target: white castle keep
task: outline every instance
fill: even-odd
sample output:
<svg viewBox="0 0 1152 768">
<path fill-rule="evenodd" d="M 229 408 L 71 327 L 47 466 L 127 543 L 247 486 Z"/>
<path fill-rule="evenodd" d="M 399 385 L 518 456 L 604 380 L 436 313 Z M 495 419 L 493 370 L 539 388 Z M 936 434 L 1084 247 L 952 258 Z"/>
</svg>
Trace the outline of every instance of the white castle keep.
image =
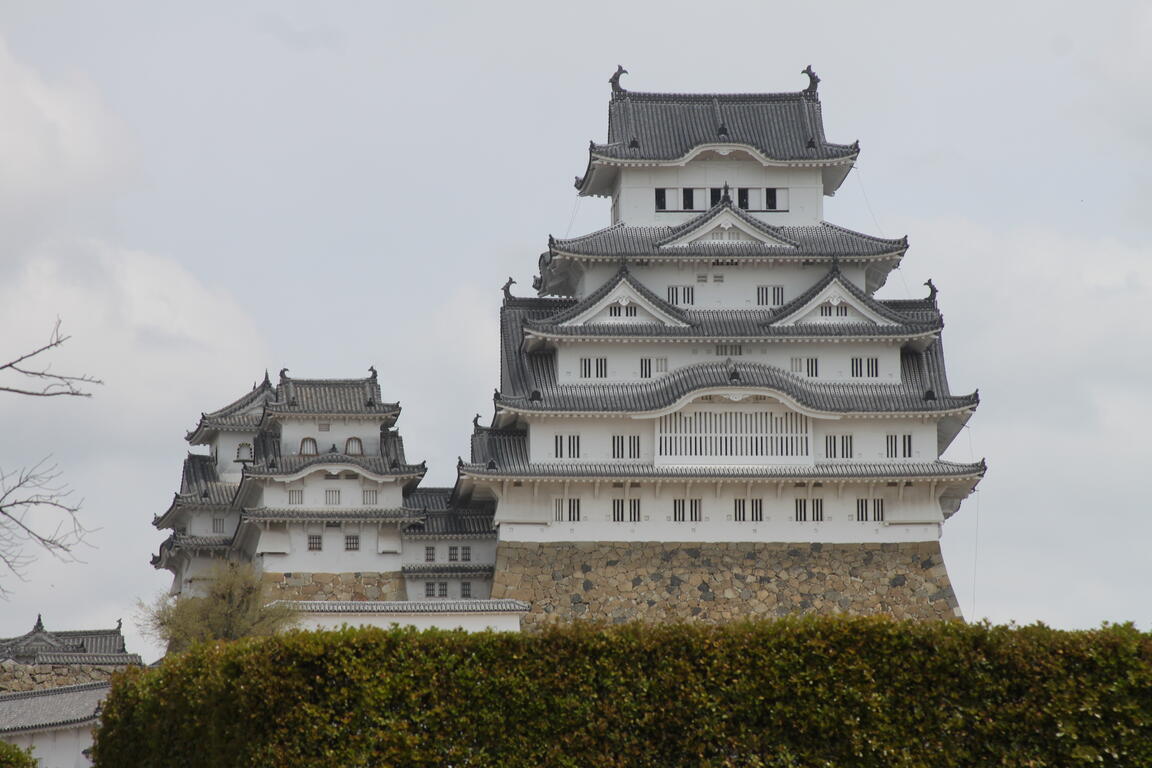
<svg viewBox="0 0 1152 768">
<path fill-rule="evenodd" d="M 940 458 L 976 409 L 978 396 L 951 394 L 946 378 L 935 286 L 923 300 L 877 300 L 874 295 L 907 252 L 908 242 L 861 234 L 824 221 L 823 201 L 841 186 L 859 154 L 859 146 L 825 139 L 816 76 L 808 68 L 809 86 L 801 92 L 758 94 L 658 94 L 627 91 L 613 76 L 607 142 L 590 144 L 587 170 L 575 182 L 579 194 L 611 198 L 612 225 L 588 235 L 548 241 L 532 298 L 513 297 L 509 280 L 501 313 L 501 376 L 489 425 L 474 424 L 469 462 L 460 461 L 455 488 L 418 488 L 425 467 L 408 463 L 395 425 L 400 406 L 382 400 L 376 374 L 357 380 L 266 379 L 236 402 L 204 416 L 188 440 L 210 451 L 187 457 L 181 491 L 156 526 L 174 529 L 153 564 L 173 571 L 175 593 L 194 592 L 208 565 L 218 558 L 256 562 L 280 597 L 296 601 L 320 625 L 365 621 L 509 628 L 577 618 L 716 621 L 799 612 L 887 613 L 924 619 L 960 615 L 938 548 L 943 525 L 977 485 L 986 468 Z"/>
</svg>

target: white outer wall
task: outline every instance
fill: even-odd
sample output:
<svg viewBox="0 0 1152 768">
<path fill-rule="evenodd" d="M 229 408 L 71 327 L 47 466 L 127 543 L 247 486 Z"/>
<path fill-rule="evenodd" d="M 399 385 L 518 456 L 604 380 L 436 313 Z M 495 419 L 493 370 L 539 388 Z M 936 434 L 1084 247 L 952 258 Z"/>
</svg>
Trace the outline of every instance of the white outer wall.
<svg viewBox="0 0 1152 768">
<path fill-rule="evenodd" d="M 358 475 L 354 478 L 327 479 L 325 475 L 361 471 L 351 466 L 321 466 L 300 479 L 286 482 L 279 478 L 265 482 L 258 505 L 272 508 L 289 507 L 289 490 L 303 490 L 303 505 L 297 505 L 306 508 L 355 509 L 399 509 L 403 503 L 402 485 L 392 480 L 378 481 Z M 363 505 L 363 492 L 366 488 L 378 490 L 376 504 Z M 340 490 L 340 503 L 336 505 L 326 504 L 326 493 L 328 489 Z"/>
<path fill-rule="evenodd" d="M 4 735 L 3 740 L 11 743 L 22 749 L 34 747 L 33 755 L 37 758 L 41 768 L 86 768 L 92 764 L 82 752 L 93 744 L 92 724 L 68 727 L 16 735 Z"/>
<path fill-rule="evenodd" d="M 396 526 L 387 524 L 346 522 L 337 527 L 329 527 L 323 522 L 313 523 L 293 523 L 286 526 L 289 551 L 284 554 L 264 552 L 260 558 L 263 571 L 274 572 L 348 573 L 353 572 L 388 572 L 400 570 L 401 558 L 400 553 L 378 553 L 378 539 L 381 529 L 395 531 Z M 345 551 L 345 538 L 346 534 L 359 534 L 361 548 L 357 551 Z M 322 536 L 322 551 L 308 551 L 308 536 L 313 534 Z M 256 550 L 260 553 L 263 549 L 259 544 Z"/>
<path fill-rule="evenodd" d="M 343 452 L 348 437 L 359 437 L 363 444 L 364 455 L 379 455 L 381 420 L 345 420 L 326 418 L 324 420 L 314 419 L 286 419 L 281 422 L 281 454 L 287 456 L 298 455 L 301 441 L 305 436 L 315 438 L 321 453 L 328 452 L 334 443 L 338 452 Z M 325 432 L 318 431 L 321 423 L 330 425 L 329 431 Z"/>
<path fill-rule="evenodd" d="M 467 599 L 489 599 L 491 594 L 492 579 L 487 576 L 444 576 L 438 575 L 416 576 L 406 576 L 406 598 L 411 601 L 448 599 L 452 600 Z M 447 587 L 448 593 L 444 598 L 427 596 L 425 592 L 425 585 L 428 581 L 436 584 L 445 583 Z M 461 582 L 469 582 L 471 586 L 471 593 L 466 599 L 461 593 Z"/>
<path fill-rule="evenodd" d="M 788 482 L 778 491 L 776 483 L 723 483 L 695 482 L 689 489 L 684 481 L 665 481 L 658 494 L 653 484 L 632 484 L 627 497 L 641 499 L 640 523 L 612 522 L 612 499 L 624 498 L 623 483 L 601 483 L 598 496 L 592 483 L 571 481 L 567 497 L 581 499 L 580 522 L 553 521 L 553 499 L 564 498 L 563 483 L 542 484 L 534 497 L 530 484 L 510 488 L 496 509 L 500 541 L 698 541 L 823 542 L 834 543 L 928 541 L 939 539 L 943 517 L 939 503 L 930 496 L 930 486 L 921 483 L 899 489 L 881 481 L 870 488 L 864 484 L 847 484 L 841 490 L 831 483 L 809 489 Z M 795 498 L 824 499 L 824 522 L 795 522 Z M 703 519 L 699 522 L 672 522 L 673 499 L 700 498 Z M 884 498 L 886 522 L 856 521 L 856 499 Z M 733 521 L 734 500 L 746 498 L 750 514 L 750 499 L 763 498 L 764 522 Z"/>
<path fill-rule="evenodd" d="M 404 540 L 403 563 L 409 565 L 429 563 L 425 558 L 425 546 L 432 546 L 435 550 L 435 564 L 450 564 L 448 557 L 448 547 L 466 545 L 472 548 L 470 563 L 491 564 L 495 562 L 496 539 L 490 537 L 481 539 L 454 539 L 450 540 L 418 539 Z"/>
<path fill-rule="evenodd" d="M 476 632 L 488 630 L 512 632 L 520 632 L 520 613 L 405 613 L 383 614 L 321 613 L 303 614 L 299 626 L 303 629 L 325 630 L 338 629 L 345 625 L 360 627 L 369 626 L 387 629 L 394 625 L 409 626 L 419 629 L 462 629 L 469 632 Z"/>
<path fill-rule="evenodd" d="M 727 182 L 731 188 L 731 196 L 735 200 L 737 187 L 783 187 L 789 190 L 789 210 L 785 212 L 755 213 L 751 214 L 772 225 L 804 225 L 820 223 L 823 216 L 823 192 L 822 171 L 817 168 L 765 167 L 742 152 L 735 152 L 726 159 L 696 159 L 681 167 L 639 168 L 622 168 L 614 205 L 619 219 L 632 226 L 674 226 L 700 213 L 656 212 L 654 190 L 659 187 L 694 188 L 722 187 Z M 706 190 L 705 210 L 709 207 Z"/>
<path fill-rule="evenodd" d="M 708 362 L 724 361 L 730 357 L 735 361 L 770 365 L 789 372 L 792 357 L 819 358 L 819 375 L 814 382 L 833 382 L 899 384 L 901 380 L 900 349 L 896 344 L 874 343 L 819 343 L 743 342 L 740 356 L 718 354 L 717 344 L 658 342 L 621 343 L 560 341 L 556 348 L 557 381 L 562 384 L 599 383 L 648 381 L 640 379 L 640 357 L 668 358 L 668 372 L 690 365 Z M 853 357 L 879 357 L 879 378 L 852 378 L 851 361 Z M 581 378 L 580 358 L 606 357 L 608 361 L 608 378 Z M 653 379 L 663 376 L 653 371 Z"/>
<path fill-rule="evenodd" d="M 685 309 L 772 309 L 757 303 L 757 287 L 761 285 L 782 285 L 784 289 L 784 303 L 791 302 L 827 274 L 829 267 L 827 263 L 808 266 L 801 264 L 741 263 L 725 266 L 714 266 L 709 262 L 684 261 L 654 263 L 647 266 L 631 263 L 629 269 L 633 277 L 645 287 L 663 299 L 667 299 L 667 285 L 689 285 L 694 287 L 694 303 Z M 615 275 L 620 268 L 617 262 L 598 262 L 587 266 L 576 288 L 576 297 L 581 299 L 596 290 Z M 843 264 L 840 269 L 845 278 L 861 289 L 865 287 L 865 268 L 851 264 Z M 698 282 L 699 275 L 707 275 L 708 282 Z M 722 276 L 722 282 L 715 282 L 716 275 Z"/>
</svg>

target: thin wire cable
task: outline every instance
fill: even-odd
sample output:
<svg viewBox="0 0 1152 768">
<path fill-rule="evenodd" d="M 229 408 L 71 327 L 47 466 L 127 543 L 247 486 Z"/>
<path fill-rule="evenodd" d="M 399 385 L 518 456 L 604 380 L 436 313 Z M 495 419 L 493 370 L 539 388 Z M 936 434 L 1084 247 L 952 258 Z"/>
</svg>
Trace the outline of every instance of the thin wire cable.
<svg viewBox="0 0 1152 768">
<path fill-rule="evenodd" d="M 570 217 L 569 223 L 564 236 L 566 239 L 570 236 L 572 227 L 582 198 L 578 195 L 576 195 Z"/>
<path fill-rule="evenodd" d="M 884 229 L 879 222 L 871 205 L 862 180 L 862 175 L 858 165 L 854 165 L 855 175 L 867 209 L 876 227 L 878 233 L 883 237 L 887 237 Z M 905 298 L 912 298 L 911 292 L 902 271 L 897 264 L 896 270 L 905 289 Z"/>
<path fill-rule="evenodd" d="M 980 491 L 977 489 L 973 491 L 976 498 L 976 513 L 973 556 L 971 598 L 971 611 L 970 616 L 972 620 L 975 620 L 976 612 L 976 597 L 980 517 Z M 969 425 L 965 425 L 965 429 L 967 430 L 970 453 L 970 463 L 975 463 L 972 433 L 972 429 Z"/>
</svg>

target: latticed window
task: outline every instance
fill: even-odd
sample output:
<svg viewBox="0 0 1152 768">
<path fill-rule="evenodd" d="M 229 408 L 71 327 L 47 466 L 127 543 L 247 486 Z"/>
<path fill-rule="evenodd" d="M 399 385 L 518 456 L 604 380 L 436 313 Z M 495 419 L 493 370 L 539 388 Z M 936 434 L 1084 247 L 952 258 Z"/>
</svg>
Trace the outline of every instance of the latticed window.
<svg viewBox="0 0 1152 768">
<path fill-rule="evenodd" d="M 745 522 L 747 513 L 747 500 L 743 499 L 734 499 L 733 521 L 738 522 Z"/>
<path fill-rule="evenodd" d="M 341 501 L 341 493 L 340 489 L 325 489 L 325 505 L 340 505 Z"/>
<path fill-rule="evenodd" d="M 562 435 L 558 434 L 554 436 L 554 454 L 555 458 L 580 458 L 580 435 Z"/>
<path fill-rule="evenodd" d="M 426 598 L 434 598 L 436 595 L 436 582 L 425 582 L 424 586 L 425 588 L 424 593 Z"/>
<path fill-rule="evenodd" d="M 221 534 L 225 533 L 225 517 L 214 517 L 212 520 L 212 532 L 215 534 Z"/>
<path fill-rule="evenodd" d="M 459 547 L 454 545 L 448 547 L 448 562 L 459 562 Z"/>
<path fill-rule="evenodd" d="M 462 581 L 460 584 L 460 597 L 464 599 L 468 599 L 472 598 L 472 584 L 468 581 Z"/>
<path fill-rule="evenodd" d="M 323 543 L 322 535 L 318 534 L 309 534 L 307 539 L 309 551 L 322 551 L 322 541 Z"/>
<path fill-rule="evenodd" d="M 662 416 L 658 421 L 657 454 L 662 457 L 678 458 L 727 457 L 759 458 L 776 457 L 800 457 L 809 455 L 809 421 L 806 416 L 789 411 L 753 410 L 685 410 Z"/>
<path fill-rule="evenodd" d="M 303 489 L 290 489 L 288 492 L 288 503 L 291 505 L 303 505 L 304 497 Z"/>
<path fill-rule="evenodd" d="M 374 505 L 378 503 L 378 489 L 362 489 L 362 505 Z"/>
<path fill-rule="evenodd" d="M 827 435 L 825 438 L 825 457 L 829 459 L 834 459 L 839 458 L 848 459 L 853 458 L 854 453 L 853 446 L 853 435 Z"/>
<path fill-rule="evenodd" d="M 472 553 L 470 545 L 462 545 L 461 548 L 461 562 L 470 562 L 472 558 L 471 555 Z"/>
<path fill-rule="evenodd" d="M 236 458 L 237 461 L 253 461 L 253 448 L 252 443 L 244 442 L 237 445 Z"/>
<path fill-rule="evenodd" d="M 435 562 L 436 556 L 436 550 L 435 546 L 427 545 L 429 546 L 425 546 L 425 556 L 424 558 L 425 562 Z"/>
<path fill-rule="evenodd" d="M 794 520 L 798 522 L 806 522 L 808 518 L 808 500 L 804 498 L 798 498 L 794 500 Z"/>
<path fill-rule="evenodd" d="M 447 582 L 439 582 L 437 585 L 437 597 L 442 598 L 448 597 L 448 586 Z"/>
<path fill-rule="evenodd" d="M 349 534 L 345 536 L 345 551 L 359 551 L 360 547 L 360 538 L 359 534 Z"/>
<path fill-rule="evenodd" d="M 306 437 L 301 440 L 299 451 L 300 455 L 318 455 L 318 448 L 316 440 L 311 437 Z"/>
</svg>

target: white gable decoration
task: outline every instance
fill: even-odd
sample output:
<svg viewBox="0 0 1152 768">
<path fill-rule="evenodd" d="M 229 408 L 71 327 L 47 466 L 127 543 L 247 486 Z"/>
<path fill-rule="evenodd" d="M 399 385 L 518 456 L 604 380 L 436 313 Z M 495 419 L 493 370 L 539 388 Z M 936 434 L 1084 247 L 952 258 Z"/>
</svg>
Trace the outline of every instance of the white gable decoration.
<svg viewBox="0 0 1152 768">
<path fill-rule="evenodd" d="M 713 218 L 687 230 L 675 239 L 667 243 L 663 247 L 687 246 L 697 244 L 717 241 L 754 243 L 772 246 L 794 248 L 795 244 L 782 239 L 770 236 L 742 219 L 730 210 L 724 210 Z"/>
<path fill-rule="evenodd" d="M 576 326 L 605 323 L 651 324 L 686 328 L 687 324 L 670 314 L 643 295 L 626 279 L 622 279 L 609 293 L 575 317 L 563 323 L 562 326 Z M 613 307 L 620 308 L 618 312 Z"/>
<path fill-rule="evenodd" d="M 869 307 L 845 287 L 841 276 L 837 276 L 828 285 L 802 306 L 773 324 L 782 326 L 792 326 L 801 324 L 830 323 L 869 323 L 880 326 L 892 326 L 894 322 L 882 316 Z M 833 311 L 828 314 L 822 314 L 821 307 L 831 307 Z"/>
</svg>

